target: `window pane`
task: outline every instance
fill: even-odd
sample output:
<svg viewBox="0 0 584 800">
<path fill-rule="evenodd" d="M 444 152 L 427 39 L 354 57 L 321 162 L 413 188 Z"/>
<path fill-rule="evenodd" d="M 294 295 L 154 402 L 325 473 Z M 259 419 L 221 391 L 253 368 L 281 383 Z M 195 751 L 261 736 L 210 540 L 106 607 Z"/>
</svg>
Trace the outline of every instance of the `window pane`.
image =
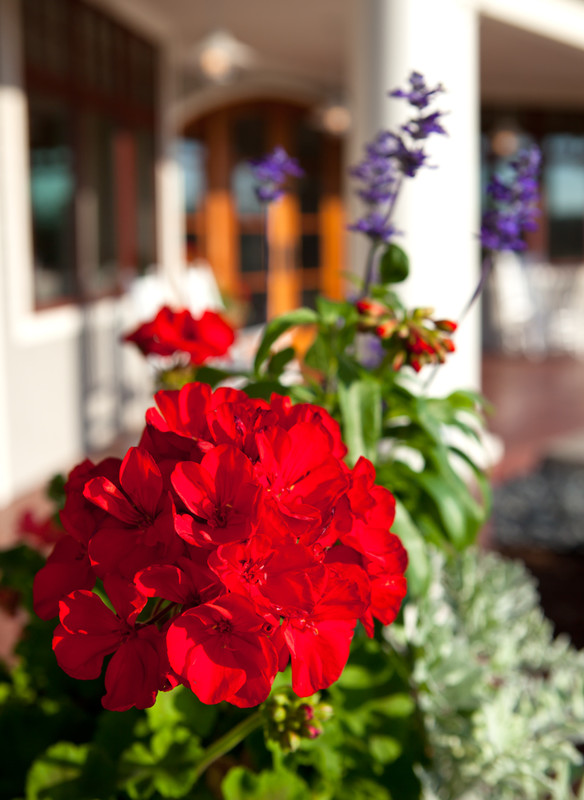
<svg viewBox="0 0 584 800">
<path fill-rule="evenodd" d="M 206 152 L 202 143 L 193 139 L 183 138 L 178 140 L 177 147 L 177 158 L 182 172 L 184 191 L 184 209 L 186 213 L 192 213 L 200 208 L 206 189 L 206 179 L 205 168 Z"/>
<path fill-rule="evenodd" d="M 267 295 L 265 292 L 255 292 L 251 294 L 249 308 L 249 312 L 246 321 L 246 326 L 251 326 L 260 324 L 266 321 Z"/>
<path fill-rule="evenodd" d="M 258 215 L 262 213 L 262 207 L 258 199 L 255 191 L 256 181 L 253 175 L 251 167 L 247 161 L 243 161 L 236 165 L 232 173 L 232 191 L 235 201 L 236 209 L 238 214 L 253 214 Z"/>
<path fill-rule="evenodd" d="M 313 234 L 306 234 L 302 236 L 301 243 L 301 266 L 304 268 L 316 268 L 320 266 L 320 236 Z"/>
<path fill-rule="evenodd" d="M 298 159 L 305 172 L 304 176 L 298 183 L 301 207 L 302 213 L 316 213 L 318 209 L 320 196 L 322 192 L 322 156 L 321 152 L 322 142 L 322 137 L 319 132 L 303 123 L 298 130 Z"/>
<path fill-rule="evenodd" d="M 152 167 L 155 155 L 154 137 L 151 131 L 145 129 L 137 132 L 137 182 L 138 186 L 137 201 L 137 268 L 141 272 L 156 261 L 154 208 L 155 204 L 154 177 Z"/>
<path fill-rule="evenodd" d="M 29 97 L 30 163 L 32 218 L 35 263 L 34 274 L 35 296 L 37 303 L 44 303 L 74 295 L 73 207 L 74 188 L 73 157 L 70 139 L 71 123 L 68 109 L 58 101 L 37 98 Z"/>
<path fill-rule="evenodd" d="M 80 265 L 84 275 L 85 288 L 90 295 L 100 294 L 117 287 L 117 219 L 114 190 L 113 143 L 115 127 L 112 120 L 99 114 L 90 114 L 86 116 L 87 134 L 84 143 L 84 172 L 86 176 L 84 183 L 84 194 L 88 199 L 88 209 L 82 220 L 82 229 L 79 233 L 88 244 L 85 263 Z"/>
<path fill-rule="evenodd" d="M 316 308 L 316 300 L 320 293 L 319 290 L 314 289 L 302 290 L 302 305 L 311 308 Z"/>
<path fill-rule="evenodd" d="M 244 233 L 240 235 L 240 266 L 242 272 L 253 272 L 265 269 L 264 258 L 264 237 L 260 234 L 250 234 Z"/>
<path fill-rule="evenodd" d="M 549 219 L 549 249 L 551 258 L 582 258 L 584 251 L 584 136 L 556 134 L 547 137 L 544 143 L 545 161 L 544 180 L 546 195 L 546 203 Z"/>
</svg>

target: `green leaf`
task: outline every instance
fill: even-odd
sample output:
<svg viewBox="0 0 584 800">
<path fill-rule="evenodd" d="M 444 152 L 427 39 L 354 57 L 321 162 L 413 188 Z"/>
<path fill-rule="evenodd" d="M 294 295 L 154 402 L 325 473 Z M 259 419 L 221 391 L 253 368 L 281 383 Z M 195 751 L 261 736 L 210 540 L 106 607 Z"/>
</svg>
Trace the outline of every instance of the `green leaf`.
<svg viewBox="0 0 584 800">
<path fill-rule="evenodd" d="M 415 702 L 409 694 L 401 693 L 396 693 L 383 698 L 379 698 L 374 701 L 374 707 L 377 713 L 383 714 L 389 717 L 408 717 L 415 711 Z"/>
<path fill-rule="evenodd" d="M 480 526 L 484 520 L 482 509 L 472 496 L 469 488 L 450 466 L 447 455 L 436 450 L 428 455 L 434 465 L 438 467 L 439 472 L 428 469 L 418 475 L 418 481 L 433 501 L 438 511 L 440 519 L 448 538 L 456 548 L 461 549 L 473 542 Z"/>
<path fill-rule="evenodd" d="M 346 300 L 340 301 L 331 300 L 321 296 L 316 299 L 316 305 L 320 324 L 328 328 L 340 328 L 357 322 L 359 318 L 359 314 L 354 304 Z"/>
<path fill-rule="evenodd" d="M 196 779 L 197 765 L 204 752 L 197 737 L 186 727 L 179 725 L 172 729 L 164 728 L 154 735 L 151 749 L 141 742 L 136 742 L 123 753 L 120 764 L 120 779 L 131 798 L 147 798 L 157 792 L 164 797 L 181 798 L 188 794 Z"/>
<path fill-rule="evenodd" d="M 287 395 L 289 394 L 289 387 L 284 386 L 276 380 L 267 380 L 261 379 L 255 382 L 251 382 L 244 386 L 243 389 L 248 396 L 252 398 L 259 398 L 269 400 L 272 394 Z"/>
<path fill-rule="evenodd" d="M 386 682 L 391 675 L 392 671 L 389 664 L 385 664 L 385 669 L 380 670 L 378 669 L 373 673 L 369 666 L 349 662 L 343 671 L 338 684 L 345 689 L 368 689 L 374 686 L 379 686 Z"/>
<path fill-rule="evenodd" d="M 211 732 L 217 719 L 218 711 L 217 706 L 204 704 L 198 699 L 194 693 L 182 686 L 178 686 L 170 692 L 159 692 L 154 706 L 145 711 L 151 728 L 153 732 L 166 728 L 173 728 L 178 725 L 183 725 L 200 737 L 207 737 Z"/>
<path fill-rule="evenodd" d="M 325 374 L 326 374 L 329 366 L 330 350 L 329 344 L 322 333 L 319 332 L 310 348 L 307 352 L 304 359 L 305 364 Z"/>
<path fill-rule="evenodd" d="M 481 494 L 482 506 L 482 512 L 483 522 L 486 522 L 491 513 L 493 496 L 491 483 L 482 468 L 473 461 L 468 454 L 457 448 L 452 447 L 451 451 L 465 462 L 472 470 L 479 489 Z"/>
<path fill-rule="evenodd" d="M 229 771 L 226 777 L 221 784 L 224 800 L 307 800 L 311 795 L 308 785 L 297 775 L 281 768 L 276 771 L 269 771 L 265 770 L 256 775 L 244 767 L 235 767 Z"/>
<path fill-rule="evenodd" d="M 26 790 L 27 800 L 106 800 L 115 797 L 114 774 L 113 764 L 103 752 L 89 745 L 78 745 L 68 742 L 59 742 L 51 747 L 33 763 L 27 777 Z"/>
<path fill-rule="evenodd" d="M 340 792 L 336 795 L 334 800 L 392 800 L 393 795 L 384 787 L 378 782 L 366 777 L 359 777 L 349 783 L 344 785 L 340 788 Z M 402 799 L 396 796 L 396 800 Z"/>
<path fill-rule="evenodd" d="M 212 387 L 215 387 L 218 383 L 227 378 L 232 378 L 235 373 L 213 367 L 203 365 L 196 368 L 195 379 L 196 381 L 208 384 Z"/>
<path fill-rule="evenodd" d="M 287 365 L 295 356 L 295 352 L 293 347 L 288 347 L 273 354 L 269 360 L 267 368 L 267 373 L 274 378 L 279 378 Z"/>
<path fill-rule="evenodd" d="M 331 300 L 322 296 L 318 296 L 316 300 L 316 306 L 320 322 L 329 327 L 337 324 L 338 320 L 346 314 L 347 306 L 351 305 L 343 301 L 337 301 Z"/>
<path fill-rule="evenodd" d="M 39 553 L 25 545 L 21 545 L 8 550 L 0 551 L 0 586 L 8 587 L 18 593 L 19 599 L 28 609 L 32 611 L 32 588 L 35 575 L 44 564 L 45 560 Z"/>
<path fill-rule="evenodd" d="M 412 595 L 417 597 L 426 592 L 430 582 L 431 576 L 429 559 L 427 547 L 422 534 L 412 519 L 401 501 L 396 498 L 396 515 L 390 531 L 399 537 L 408 553 L 408 566 L 406 574 L 408 582 L 408 590 Z"/>
<path fill-rule="evenodd" d="M 270 352 L 271 347 L 281 335 L 291 328 L 297 325 L 315 324 L 318 320 L 318 316 L 315 310 L 302 307 L 282 315 L 269 322 L 266 326 L 263 336 L 257 351 L 254 363 L 254 371 L 258 375 L 261 366 L 268 356 Z"/>
<path fill-rule="evenodd" d="M 102 710 L 98 717 L 94 743 L 113 759 L 117 759 L 123 750 L 131 745 L 135 737 L 137 724 L 144 719 L 144 712 L 133 708 L 122 713 L 111 711 Z"/>
<path fill-rule="evenodd" d="M 349 460 L 353 465 L 361 455 L 375 462 L 377 457 L 377 447 L 381 433 L 382 413 L 381 405 L 382 401 L 380 385 L 376 380 L 363 379 L 354 381 L 348 385 L 343 383 L 339 384 L 339 400 L 342 416 L 344 439 L 349 451 Z"/>
<path fill-rule="evenodd" d="M 65 489 L 66 477 L 61 474 L 56 474 L 50 481 L 47 488 L 47 494 L 48 498 L 54 501 L 59 509 L 63 509 L 65 502 Z"/>
<path fill-rule="evenodd" d="M 409 276 L 409 258 L 403 249 L 394 243 L 390 243 L 380 259 L 380 274 L 381 282 L 385 284 L 399 283 L 404 281 Z"/>
<path fill-rule="evenodd" d="M 386 764 L 396 760 L 401 755 L 402 749 L 401 744 L 395 739 L 391 737 L 382 735 L 374 735 L 369 738 L 369 749 L 372 757 L 377 761 L 383 764 Z"/>
<path fill-rule="evenodd" d="M 492 406 L 486 398 L 481 393 L 470 390 L 457 390 L 448 395 L 444 400 L 448 401 L 451 406 L 458 409 L 472 411 L 477 411 L 481 413 L 492 413 Z"/>
</svg>

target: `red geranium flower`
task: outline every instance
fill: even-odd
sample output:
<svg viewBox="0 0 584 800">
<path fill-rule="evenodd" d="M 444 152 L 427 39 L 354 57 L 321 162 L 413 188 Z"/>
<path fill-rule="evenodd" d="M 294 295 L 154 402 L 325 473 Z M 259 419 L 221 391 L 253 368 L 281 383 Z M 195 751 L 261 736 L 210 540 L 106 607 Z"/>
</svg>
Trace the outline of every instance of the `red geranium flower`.
<svg viewBox="0 0 584 800">
<path fill-rule="evenodd" d="M 86 546 L 81 542 L 77 541 L 71 536 L 66 536 L 57 542 L 45 565 L 36 574 L 33 585 L 33 605 L 35 612 L 41 619 L 48 620 L 56 616 L 59 612 L 59 601 L 68 594 L 77 589 L 92 589 L 95 583 L 96 576 L 92 569 L 89 559 Z"/>
<path fill-rule="evenodd" d="M 227 595 L 218 600 L 189 609 L 174 620 L 167 633 L 167 642 L 170 665 L 203 703 L 216 703 L 227 700 L 240 707 L 249 707 L 263 702 L 269 694 L 273 680 L 278 668 L 278 654 L 269 637 L 269 629 L 264 618 L 258 615 L 253 604 L 243 596 Z"/>
<path fill-rule="evenodd" d="M 253 467 L 248 459 L 242 452 L 232 445 L 220 445 L 207 452 L 200 463 L 182 462 L 177 465 L 172 475 L 173 486 L 191 513 L 175 517 L 175 527 L 180 536 L 191 544 L 205 545 L 211 543 L 216 545 L 248 538 L 257 525 L 261 489 L 254 481 Z"/>
<path fill-rule="evenodd" d="M 54 632 L 53 646 L 59 665 L 72 677 L 80 679 L 93 679 L 99 677 L 105 656 L 114 653 L 108 665 L 105 679 L 107 693 L 101 702 L 109 710 L 123 711 L 131 707 L 146 708 L 153 705 L 158 691 L 164 684 L 165 660 L 162 635 L 155 626 L 137 626 L 135 620 L 147 601 L 134 587 L 129 587 L 119 581 L 105 579 L 105 588 L 118 614 L 111 611 L 96 594 L 85 590 L 74 591 L 60 602 L 60 624 Z"/>
<path fill-rule="evenodd" d="M 172 356 L 178 352 L 189 354 L 189 364 L 200 365 L 210 358 L 225 355 L 234 340 L 234 331 L 217 313 L 206 310 L 200 318 L 194 318 L 188 310 L 174 311 L 167 306 L 163 306 L 154 319 L 141 325 L 131 333 L 124 336 L 124 340 L 135 343 L 144 355 L 156 354 L 163 356 Z"/>
</svg>

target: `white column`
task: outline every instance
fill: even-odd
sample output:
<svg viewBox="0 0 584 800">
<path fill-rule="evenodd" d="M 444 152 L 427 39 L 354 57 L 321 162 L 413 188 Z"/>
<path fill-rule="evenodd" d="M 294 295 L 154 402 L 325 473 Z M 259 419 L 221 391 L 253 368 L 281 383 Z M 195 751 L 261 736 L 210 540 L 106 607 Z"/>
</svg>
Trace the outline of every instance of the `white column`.
<svg viewBox="0 0 584 800">
<path fill-rule="evenodd" d="M 10 308 L 11 288 L 11 269 L 17 268 L 26 273 L 30 262 L 18 264 L 16 259 L 30 256 L 23 242 L 22 208 L 23 160 L 26 141 L 26 104 L 22 87 L 21 64 L 20 8 L 18 0 L 0 0 L 0 444 L 0 507 L 11 500 L 14 493 L 12 463 L 13 439 L 10 422 L 10 343 L 11 315 L 15 310 Z"/>
<path fill-rule="evenodd" d="M 395 240 L 410 254 L 411 275 L 401 291 L 408 306 L 433 306 L 438 316 L 456 319 L 478 282 L 480 252 L 476 237 L 479 227 L 479 121 L 478 16 L 469 0 L 352 0 L 352 17 L 349 29 L 351 40 L 350 95 L 354 124 L 349 149 L 351 164 L 361 159 L 363 144 L 382 129 L 394 129 L 405 121 L 413 110 L 405 101 L 387 97 L 387 92 L 397 87 L 406 88 L 409 74 L 414 70 L 423 73 L 430 87 L 441 82 L 446 90 L 435 106 L 449 114 L 443 120 L 449 136 L 432 135 L 426 148 L 436 169 L 422 169 L 414 179 L 407 179 L 396 209 L 395 226 L 405 234 Z M 480 344 L 478 307 L 474 309 L 456 335 L 457 352 L 439 372 L 434 383 L 434 391 L 441 393 L 457 387 L 478 387 L 480 380 Z M 361 212 L 363 208 L 351 203 L 352 219 Z M 353 264 L 362 258 L 355 253 Z"/>
<path fill-rule="evenodd" d="M 176 68 L 170 50 L 167 46 L 160 54 L 159 128 L 160 142 L 156 168 L 157 234 L 159 266 L 162 274 L 168 279 L 173 288 L 178 300 L 180 296 L 180 287 L 181 276 L 185 267 L 184 246 L 184 213 L 182 177 L 174 149 L 176 134 L 172 126 L 171 111 L 176 101 Z"/>
</svg>

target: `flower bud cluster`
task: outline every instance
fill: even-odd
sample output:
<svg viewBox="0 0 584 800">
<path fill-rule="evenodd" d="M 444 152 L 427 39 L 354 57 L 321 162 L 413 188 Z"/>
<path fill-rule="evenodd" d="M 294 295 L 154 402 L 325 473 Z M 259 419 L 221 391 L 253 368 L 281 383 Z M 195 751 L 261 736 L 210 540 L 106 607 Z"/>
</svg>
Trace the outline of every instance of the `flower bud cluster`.
<svg viewBox="0 0 584 800">
<path fill-rule="evenodd" d="M 98 678 L 105 657 L 111 655 L 106 671 L 104 707 L 114 710 L 151 707 L 158 691 L 183 683 L 205 703 L 229 702 L 242 708 L 266 701 L 277 673 L 290 664 L 294 694 L 305 698 L 337 681 L 344 667 L 358 619 L 372 636 L 375 618 L 387 625 L 394 620 L 406 591 L 407 553 L 391 530 L 396 501 L 388 490 L 376 485 L 373 464 L 361 458 L 351 470 L 342 459 L 346 453 L 338 424 L 320 407 L 307 404 L 292 406 L 289 399 L 274 395 L 269 403 L 234 389 L 211 390 L 207 384 L 191 383 L 179 390 L 158 392 L 138 446 L 130 448 L 124 459 L 109 458 L 97 464 L 87 461 L 74 469 L 65 487 L 66 501 L 61 517 L 65 532 L 34 581 L 34 609 L 44 620 L 60 615 L 52 644 L 58 663 L 74 679 Z M 306 731 L 316 734 L 318 727 L 305 713 Z"/>
<path fill-rule="evenodd" d="M 263 706 L 267 738 L 277 742 L 283 750 L 294 751 L 300 746 L 302 739 L 315 739 L 323 733 L 323 724 L 333 716 L 333 707 L 329 704 L 321 701 L 318 693 L 311 698 L 301 699 L 288 690 L 283 689 L 273 693 Z"/>
<path fill-rule="evenodd" d="M 424 365 L 444 362 L 448 353 L 454 352 L 455 347 L 450 335 L 456 331 L 457 323 L 447 319 L 433 319 L 434 310 L 430 308 L 416 308 L 398 316 L 395 310 L 375 299 L 365 298 L 356 302 L 356 307 L 361 316 L 360 329 L 365 332 L 374 333 L 380 340 L 388 356 L 394 370 L 398 370 L 405 365 L 409 365 L 418 373 Z"/>
</svg>

